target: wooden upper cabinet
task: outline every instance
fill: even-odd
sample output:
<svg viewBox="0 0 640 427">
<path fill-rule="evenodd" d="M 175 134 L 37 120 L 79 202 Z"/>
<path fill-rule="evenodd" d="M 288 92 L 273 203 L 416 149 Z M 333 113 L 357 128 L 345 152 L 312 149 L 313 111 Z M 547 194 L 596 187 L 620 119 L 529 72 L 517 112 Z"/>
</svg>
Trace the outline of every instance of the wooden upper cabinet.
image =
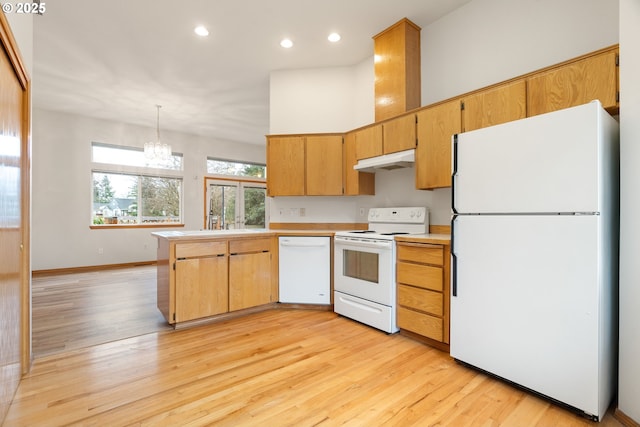
<svg viewBox="0 0 640 427">
<path fill-rule="evenodd" d="M 306 136 L 306 195 L 343 195 L 343 139 L 342 135 L 318 135 L 318 136 Z"/>
<path fill-rule="evenodd" d="M 373 37 L 374 41 L 375 103 L 375 120 L 380 121 L 397 116 L 413 109 L 420 107 L 421 82 L 420 69 L 420 27 L 405 18 Z"/>
<path fill-rule="evenodd" d="M 416 118 L 415 114 L 408 114 L 410 115 L 401 116 L 392 120 L 382 123 L 383 131 L 383 152 L 386 154 L 415 148 L 416 144 Z"/>
<path fill-rule="evenodd" d="M 267 189 L 269 196 L 292 196 L 305 194 L 305 138 L 301 136 L 269 136 L 267 140 L 267 163 L 268 167 L 267 182 Z"/>
<path fill-rule="evenodd" d="M 431 189 L 447 187 L 451 187 L 451 148 L 453 135 L 461 132 L 461 99 L 455 100 L 436 105 L 422 110 L 417 113 L 417 132 L 418 144 L 416 150 L 416 163 L 415 167 L 416 177 L 416 189 Z"/>
<path fill-rule="evenodd" d="M 472 94 L 464 97 L 464 107 L 462 111 L 463 131 L 469 131 L 524 118 L 526 117 L 526 81 L 523 79 L 517 81 L 502 85 L 478 92 Z"/>
<path fill-rule="evenodd" d="M 375 174 L 371 173 L 358 172 L 352 168 L 357 163 L 356 146 L 355 132 L 347 132 L 344 137 L 344 170 L 343 174 L 344 182 L 344 195 L 375 195 Z"/>
<path fill-rule="evenodd" d="M 610 111 L 617 111 L 618 76 L 617 63 L 618 49 L 609 49 L 582 59 L 564 64 L 544 72 L 537 73 L 528 78 L 528 93 L 527 97 L 528 115 L 532 116 L 561 109 L 583 104 L 598 99 L 604 108 Z"/>
<path fill-rule="evenodd" d="M 355 136 L 356 154 L 357 160 L 378 156 L 383 154 L 383 132 L 382 125 L 378 124 L 361 129 L 354 132 Z"/>
</svg>

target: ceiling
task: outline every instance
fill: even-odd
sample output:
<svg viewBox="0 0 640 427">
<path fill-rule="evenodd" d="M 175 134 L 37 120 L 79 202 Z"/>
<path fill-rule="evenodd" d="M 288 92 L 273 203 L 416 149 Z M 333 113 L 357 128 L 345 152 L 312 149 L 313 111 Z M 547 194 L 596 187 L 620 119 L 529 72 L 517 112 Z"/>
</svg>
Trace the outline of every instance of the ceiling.
<svg viewBox="0 0 640 427">
<path fill-rule="evenodd" d="M 161 129 L 168 129 L 217 139 L 263 145 L 265 134 L 269 134 L 269 73 L 274 70 L 349 66 L 357 64 L 373 55 L 373 36 L 404 17 L 423 27 L 471 0 L 165 0 L 58 0 L 46 3 L 46 13 L 34 17 L 33 105 L 38 108 L 152 127 L 156 125 L 156 104 L 162 105 L 160 116 Z M 193 32 L 195 25 L 205 25 L 211 33 L 206 39 L 196 36 Z M 338 31 L 343 39 L 333 45 L 327 41 L 328 33 Z M 288 51 L 279 46 L 283 37 L 290 37 L 295 44 Z"/>
</svg>

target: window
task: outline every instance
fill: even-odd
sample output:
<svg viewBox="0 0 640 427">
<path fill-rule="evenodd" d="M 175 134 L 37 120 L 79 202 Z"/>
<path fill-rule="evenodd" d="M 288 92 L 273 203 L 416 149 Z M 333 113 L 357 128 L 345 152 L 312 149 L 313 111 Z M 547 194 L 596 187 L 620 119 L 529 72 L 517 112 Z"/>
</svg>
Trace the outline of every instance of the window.
<svg viewBox="0 0 640 427">
<path fill-rule="evenodd" d="M 212 174 L 226 176 L 239 176 L 260 178 L 265 179 L 266 177 L 266 166 L 261 164 L 257 164 L 237 162 L 218 159 L 208 158 L 207 161 L 207 173 Z"/>
<path fill-rule="evenodd" d="M 92 226 L 112 225 L 135 226 L 144 225 L 174 225 L 182 223 L 182 156 L 174 152 L 170 159 L 159 164 L 149 164 L 141 149 L 121 147 L 92 143 L 92 187 L 93 191 L 92 204 Z"/>
<path fill-rule="evenodd" d="M 207 192 L 206 208 L 207 207 L 205 228 L 212 229 L 265 228 L 268 221 L 268 212 L 266 208 L 266 165 L 235 162 L 216 159 L 207 159 L 207 169 L 209 173 L 216 174 L 220 178 L 207 178 L 205 181 Z"/>
</svg>

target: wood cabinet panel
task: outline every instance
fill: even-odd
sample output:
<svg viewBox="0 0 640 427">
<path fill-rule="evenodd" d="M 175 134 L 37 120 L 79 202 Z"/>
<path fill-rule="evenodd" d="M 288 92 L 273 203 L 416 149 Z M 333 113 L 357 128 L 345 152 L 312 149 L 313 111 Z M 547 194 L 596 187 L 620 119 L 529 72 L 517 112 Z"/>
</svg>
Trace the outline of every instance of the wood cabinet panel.
<svg viewBox="0 0 640 427">
<path fill-rule="evenodd" d="M 343 195 L 343 137 L 340 135 L 324 135 L 322 136 L 306 136 L 306 195 Z"/>
<path fill-rule="evenodd" d="M 214 256 L 227 253 L 227 241 L 211 241 L 209 242 L 200 242 L 180 243 L 176 244 L 175 249 L 176 258 L 204 257 L 205 256 Z"/>
<path fill-rule="evenodd" d="M 175 307 L 176 323 L 210 316 L 228 311 L 227 260 L 227 256 L 214 256 L 212 257 L 193 258 L 176 261 L 175 272 L 176 276 Z"/>
<path fill-rule="evenodd" d="M 499 124 L 519 119 L 525 118 L 527 113 L 526 84 L 525 79 L 517 81 L 483 91 L 464 97 L 464 108 L 462 111 L 462 116 L 464 131 L 469 131 Z"/>
<path fill-rule="evenodd" d="M 431 189 L 451 186 L 451 140 L 453 135 L 461 132 L 461 101 L 458 99 L 421 110 L 417 114 L 417 136 L 418 144 L 416 150 L 416 189 Z"/>
<path fill-rule="evenodd" d="M 272 302 L 271 283 L 271 254 L 267 252 L 256 253 L 233 255 L 229 257 L 229 310 L 233 311 L 265 304 Z"/>
<path fill-rule="evenodd" d="M 439 292 L 435 292 L 431 291 L 404 285 L 398 285 L 398 303 L 399 305 L 440 316 L 443 316 L 443 294 Z"/>
<path fill-rule="evenodd" d="M 283 136 L 281 137 L 268 137 L 267 142 L 267 163 L 269 171 L 267 175 L 267 191 L 270 196 L 292 196 L 305 194 L 305 141 L 304 137 L 298 136 Z"/>
<path fill-rule="evenodd" d="M 433 290 L 443 292 L 443 276 L 441 267 L 419 264 L 402 262 L 398 262 L 397 269 L 397 279 L 398 283 L 407 284 Z"/>
<path fill-rule="evenodd" d="M 399 328 L 408 330 L 434 340 L 442 342 L 443 340 L 443 322 L 442 318 L 433 316 L 407 309 L 403 307 L 398 307 L 398 326 Z"/>
<path fill-rule="evenodd" d="M 415 114 L 410 114 L 382 123 L 383 131 L 383 152 L 386 154 L 415 148 L 416 144 L 416 119 Z"/>
<path fill-rule="evenodd" d="M 397 249 L 398 326 L 403 330 L 409 331 L 427 338 L 429 343 L 445 350 L 449 342 L 449 261 L 450 253 L 448 245 L 431 244 L 426 242 L 398 241 Z"/>
<path fill-rule="evenodd" d="M 378 156 L 383 154 L 383 133 L 382 126 L 380 123 L 379 125 L 375 125 L 355 131 L 356 156 L 357 160 Z"/>
<path fill-rule="evenodd" d="M 438 265 L 443 265 L 443 259 L 444 249 L 442 245 L 426 244 L 421 244 L 404 243 L 397 246 L 397 258 L 400 260 L 417 262 Z"/>
<path fill-rule="evenodd" d="M 420 78 L 420 28 L 409 20 L 403 19 L 374 37 L 374 53 L 376 59 L 374 63 L 375 81 L 375 120 L 379 121 L 393 117 L 420 106 Z"/>
<path fill-rule="evenodd" d="M 612 50 L 557 67 L 545 72 L 538 73 L 528 78 L 528 93 L 527 97 L 528 115 L 532 116 L 582 104 L 598 99 L 605 109 L 616 108 L 617 104 L 618 72 L 616 63 L 617 51 Z"/>
<path fill-rule="evenodd" d="M 231 240 L 229 243 L 229 253 L 233 254 L 255 252 L 266 252 L 270 251 L 272 242 L 271 243 L 271 238 L 255 238 L 253 239 Z"/>
<path fill-rule="evenodd" d="M 344 137 L 344 170 L 343 174 L 344 180 L 344 195 L 375 195 L 375 174 L 369 173 L 359 172 L 353 169 L 353 166 L 357 164 L 355 132 L 348 132 Z"/>
</svg>

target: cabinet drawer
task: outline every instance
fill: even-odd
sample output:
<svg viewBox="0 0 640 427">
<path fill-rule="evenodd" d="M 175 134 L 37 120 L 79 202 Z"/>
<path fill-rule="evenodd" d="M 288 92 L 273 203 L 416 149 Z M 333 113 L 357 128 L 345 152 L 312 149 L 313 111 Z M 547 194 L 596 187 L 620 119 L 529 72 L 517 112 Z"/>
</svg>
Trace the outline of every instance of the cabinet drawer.
<svg viewBox="0 0 640 427">
<path fill-rule="evenodd" d="M 175 247 L 176 258 L 185 258 L 198 257 L 222 255 L 226 254 L 226 241 L 210 241 L 207 242 L 178 243 Z"/>
<path fill-rule="evenodd" d="M 245 253 L 270 251 L 271 245 L 271 238 L 260 238 L 256 239 L 238 240 L 233 240 L 229 242 L 229 252 L 232 254 Z"/>
<path fill-rule="evenodd" d="M 432 316 L 401 307 L 398 307 L 398 327 L 441 342 L 443 341 L 443 322 L 442 318 Z"/>
<path fill-rule="evenodd" d="M 443 294 L 441 293 L 399 284 L 398 289 L 398 304 L 406 307 L 433 314 L 439 316 L 443 316 Z"/>
<path fill-rule="evenodd" d="M 403 262 L 397 262 L 397 283 L 408 284 L 422 288 L 443 292 L 443 269 L 441 267 Z"/>
<path fill-rule="evenodd" d="M 443 265 L 443 257 L 444 249 L 442 245 L 420 244 L 399 244 L 397 247 L 397 257 L 399 260 L 403 260 L 438 265 Z"/>
</svg>

